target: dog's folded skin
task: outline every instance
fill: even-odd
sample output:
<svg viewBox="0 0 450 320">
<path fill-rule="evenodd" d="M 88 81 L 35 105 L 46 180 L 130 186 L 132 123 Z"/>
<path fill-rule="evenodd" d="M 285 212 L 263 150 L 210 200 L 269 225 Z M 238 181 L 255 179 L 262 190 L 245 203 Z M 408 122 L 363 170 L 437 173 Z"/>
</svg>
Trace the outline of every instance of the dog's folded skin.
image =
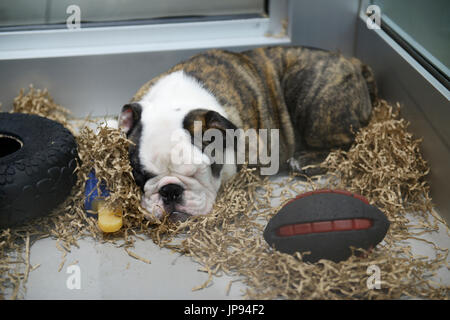
<svg viewBox="0 0 450 320">
<path fill-rule="evenodd" d="M 195 56 L 146 83 L 137 93 L 130 104 L 124 106 L 120 119 L 121 127 L 136 145 L 130 146 L 130 158 L 135 179 L 144 192 L 143 205 L 149 212 L 159 217 L 164 213 L 180 212 L 191 215 L 207 214 L 212 208 L 220 185 L 234 174 L 238 167 L 235 163 L 218 163 L 204 152 L 208 147 L 208 141 L 194 140 L 199 130 L 203 133 L 210 129 L 216 130 L 226 138 L 231 129 L 279 129 L 277 163 L 288 166 L 293 170 L 301 171 L 301 167 L 319 159 L 313 155 L 326 155 L 331 148 L 347 148 L 353 141 L 355 132 L 368 123 L 372 108 L 371 101 L 376 95 L 375 81 L 369 67 L 354 58 L 348 59 L 339 54 L 316 49 L 299 47 L 268 47 L 237 53 L 220 50 L 212 50 Z M 173 155 L 190 153 L 190 161 L 177 161 Z M 235 160 L 236 148 L 224 148 L 223 153 Z M 269 135 L 266 147 L 273 152 L 273 137 Z M 252 154 L 252 147 L 259 151 L 258 146 L 250 145 L 247 153 Z"/>
</svg>

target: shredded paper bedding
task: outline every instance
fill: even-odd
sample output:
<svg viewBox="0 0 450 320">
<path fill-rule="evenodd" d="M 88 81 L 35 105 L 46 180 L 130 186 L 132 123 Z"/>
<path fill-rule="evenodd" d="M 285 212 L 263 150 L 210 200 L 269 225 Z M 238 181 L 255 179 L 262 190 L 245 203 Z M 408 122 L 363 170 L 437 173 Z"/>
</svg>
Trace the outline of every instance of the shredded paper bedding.
<svg viewBox="0 0 450 320">
<path fill-rule="evenodd" d="M 406 298 L 448 299 L 448 286 L 433 281 L 433 277 L 440 268 L 447 268 L 448 248 L 442 248 L 422 237 L 426 234 L 438 231 L 440 225 L 448 229 L 446 223 L 434 212 L 426 177 L 430 170 L 420 151 L 421 141 L 408 132 L 408 123 L 400 117 L 399 106 L 393 106 L 381 99 L 377 100 L 369 125 L 358 132 L 354 143 L 348 151 L 334 150 L 320 166 L 327 170 L 327 174 L 311 178 L 295 175 L 286 176 L 282 179 L 262 178 L 252 169 L 245 167 L 222 187 L 213 210 L 209 215 L 192 218 L 184 222 L 173 223 L 168 219 L 145 220 L 143 215 L 145 211 L 140 204 L 141 191 L 134 182 L 127 152 L 130 141 L 118 130 L 100 124 L 96 130 L 89 129 L 98 122 L 87 119 L 74 126 L 69 112 L 55 102 L 47 91 L 30 88 L 15 98 L 12 112 L 34 113 L 60 122 L 76 135 L 80 160 L 77 170 L 78 181 L 67 200 L 46 217 L 37 219 L 25 225 L 0 231 L 0 298 L 14 299 L 23 298 L 30 273 L 40 265 L 30 265 L 30 251 L 37 240 L 49 237 L 56 240 L 56 249 L 62 252 L 61 270 L 72 247 L 78 247 L 78 240 L 89 236 L 97 241 L 121 243 L 117 250 L 125 250 L 131 257 L 151 264 L 151 257 L 143 258 L 132 252 L 133 243 L 138 239 L 153 241 L 160 246 L 191 257 L 209 276 L 207 281 L 191 289 L 199 290 L 214 284 L 214 278 L 225 274 L 233 277 L 228 286 L 227 292 L 234 281 L 241 281 L 246 288 L 242 298 L 255 299 L 392 299 Z M 270 248 L 263 238 L 263 230 L 268 221 L 290 199 L 300 193 L 325 187 L 345 189 L 362 195 L 386 214 L 391 224 L 385 239 L 374 250 L 351 256 L 348 260 L 337 263 L 327 260 L 312 263 L 302 262 L 302 254 L 289 255 Z M 107 203 L 124 208 L 124 224 L 121 230 L 112 234 L 103 234 L 96 225 L 96 218 L 87 218 L 84 208 L 84 187 L 88 174 L 94 168 L 97 178 L 105 181 L 110 192 Z M 434 250 L 434 257 L 419 256 L 414 253 L 409 240 L 422 241 Z M 380 289 L 374 289 L 367 285 L 369 276 L 368 267 L 376 265 L 382 274 Z"/>
</svg>

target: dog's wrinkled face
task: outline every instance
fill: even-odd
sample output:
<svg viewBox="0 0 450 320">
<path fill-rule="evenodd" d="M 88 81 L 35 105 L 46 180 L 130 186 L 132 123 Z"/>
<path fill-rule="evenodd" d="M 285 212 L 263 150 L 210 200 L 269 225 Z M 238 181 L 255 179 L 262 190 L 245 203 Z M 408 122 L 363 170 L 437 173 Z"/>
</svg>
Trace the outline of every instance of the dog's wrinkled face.
<svg viewBox="0 0 450 320">
<path fill-rule="evenodd" d="M 212 126 L 224 130 L 233 125 L 216 111 L 196 108 L 186 105 L 186 101 L 179 101 L 173 97 L 169 98 L 164 96 L 164 86 L 141 101 L 124 106 L 119 120 L 121 128 L 135 145 L 130 146 L 130 161 L 136 183 L 140 186 L 143 192 L 142 204 L 145 209 L 160 219 L 165 213 L 179 220 L 191 215 L 204 215 L 211 211 L 218 191 L 222 182 L 237 171 L 235 166 L 215 164 L 214 160 L 204 154 L 202 145 L 194 145 L 194 121 L 202 123 L 202 131 Z M 202 100 L 197 97 L 196 101 Z"/>
</svg>

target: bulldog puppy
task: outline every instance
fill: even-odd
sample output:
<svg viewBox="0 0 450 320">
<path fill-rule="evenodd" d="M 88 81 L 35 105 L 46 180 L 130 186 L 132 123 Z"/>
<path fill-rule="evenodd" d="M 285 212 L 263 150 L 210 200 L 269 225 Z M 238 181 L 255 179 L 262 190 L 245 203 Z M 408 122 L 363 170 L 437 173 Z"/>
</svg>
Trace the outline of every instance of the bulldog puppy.
<svg viewBox="0 0 450 320">
<path fill-rule="evenodd" d="M 338 53 L 303 47 L 268 47 L 237 53 L 221 50 L 212 50 L 194 56 L 148 82 L 138 91 L 129 104 L 125 105 L 119 118 L 119 125 L 133 143 L 130 147 L 129 154 L 135 180 L 142 190 L 142 205 L 150 213 L 161 219 L 163 214 L 176 215 L 204 215 L 210 212 L 221 184 L 235 174 L 242 163 L 236 161 L 238 152 L 232 141 L 247 141 L 246 161 L 249 157 L 261 155 L 263 149 L 271 151 L 270 162 L 277 163 L 270 175 L 285 167 L 302 173 L 303 166 L 323 160 L 331 148 L 348 148 L 353 141 L 355 132 L 368 123 L 372 108 L 371 100 L 376 97 L 376 86 L 371 70 L 355 58 L 348 59 Z M 222 142 L 223 150 L 207 153 L 208 146 L 212 143 Z M 249 142 L 249 135 L 241 135 L 251 130 L 258 135 L 256 142 Z M 226 161 L 216 161 L 215 154 L 225 155 Z M 215 130 L 207 139 L 202 138 L 203 133 Z M 268 138 L 261 133 L 276 132 Z M 240 134 L 232 135 L 240 129 Z"/>
</svg>

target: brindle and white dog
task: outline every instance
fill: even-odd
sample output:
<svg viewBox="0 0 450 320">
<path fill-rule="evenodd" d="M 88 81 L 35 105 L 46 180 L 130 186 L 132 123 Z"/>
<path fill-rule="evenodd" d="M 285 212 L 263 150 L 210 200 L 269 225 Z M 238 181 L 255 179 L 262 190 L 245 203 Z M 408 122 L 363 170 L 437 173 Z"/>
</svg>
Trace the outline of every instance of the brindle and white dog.
<svg viewBox="0 0 450 320">
<path fill-rule="evenodd" d="M 124 106 L 119 120 L 120 126 L 134 144 L 130 146 L 129 154 L 135 181 L 143 189 L 142 204 L 149 212 L 160 218 L 163 214 L 182 213 L 186 215 L 203 215 L 210 212 L 221 184 L 237 172 L 238 166 L 233 163 L 219 164 L 203 153 L 205 145 L 193 144 L 195 121 L 200 121 L 202 131 L 212 128 L 224 131 L 228 129 L 279 129 L 279 163 L 288 165 L 292 170 L 301 171 L 301 167 L 323 158 L 331 148 L 346 148 L 354 141 L 354 132 L 368 123 L 376 93 L 375 81 L 370 68 L 354 58 L 347 59 L 340 54 L 312 48 L 300 47 L 268 47 L 237 53 L 220 50 L 212 50 L 195 56 L 146 83 L 137 93 L 129 104 Z M 193 153 L 199 161 L 186 163 L 174 162 L 172 155 L 174 148 L 180 146 Z M 181 130 L 185 133 L 174 142 L 173 135 Z M 227 154 L 236 150 L 223 150 Z"/>
</svg>

